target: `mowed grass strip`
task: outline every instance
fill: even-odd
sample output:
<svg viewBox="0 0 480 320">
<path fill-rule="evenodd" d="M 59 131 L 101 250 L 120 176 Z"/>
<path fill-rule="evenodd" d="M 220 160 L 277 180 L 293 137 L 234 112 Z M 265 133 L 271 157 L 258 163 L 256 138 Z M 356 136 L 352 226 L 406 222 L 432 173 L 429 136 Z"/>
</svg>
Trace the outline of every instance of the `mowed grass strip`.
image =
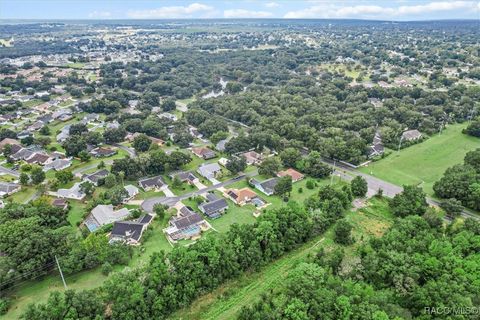
<svg viewBox="0 0 480 320">
<path fill-rule="evenodd" d="M 451 125 L 440 134 L 435 135 L 423 142 L 404 149 L 399 152 L 395 151 L 387 157 L 360 169 L 363 172 L 398 185 L 420 185 L 428 195 L 433 195 L 433 184 L 441 178 L 446 169 L 456 164 L 462 163 L 466 153 L 480 147 L 480 139 L 463 134 L 462 131 L 468 124 L 455 124 Z"/>
<path fill-rule="evenodd" d="M 201 296 L 188 307 L 183 309 L 172 315 L 170 319 L 184 320 L 213 319 L 235 319 L 242 307 L 251 305 L 260 299 L 261 295 L 282 286 L 289 272 L 300 263 L 306 261 L 308 256 L 316 254 L 320 248 L 324 248 L 327 253 L 337 246 L 333 240 L 333 229 L 331 228 L 326 233 L 315 238 L 266 266 L 258 272 L 248 273 L 228 282 L 212 292 L 208 294 Z M 349 212 L 345 218 L 354 225 L 353 234 L 356 240 L 354 244 L 345 248 L 347 262 L 356 260 L 356 249 L 361 243 L 366 241 L 373 236 L 377 237 L 384 233 L 392 223 L 393 219 L 388 207 L 388 203 L 386 199 L 371 198 L 365 208 Z"/>
</svg>

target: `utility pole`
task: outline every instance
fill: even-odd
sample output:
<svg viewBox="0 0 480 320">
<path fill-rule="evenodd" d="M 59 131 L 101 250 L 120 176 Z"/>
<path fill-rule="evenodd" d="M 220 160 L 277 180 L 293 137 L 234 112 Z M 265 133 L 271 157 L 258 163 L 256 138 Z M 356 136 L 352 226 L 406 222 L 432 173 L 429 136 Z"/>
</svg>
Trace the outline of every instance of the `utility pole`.
<svg viewBox="0 0 480 320">
<path fill-rule="evenodd" d="M 65 290 L 67 290 L 67 285 L 63 275 L 63 273 L 60 266 L 59 261 L 56 255 L 55 256 L 55 261 L 56 259 L 57 266 L 59 270 L 62 280 Z"/>
<path fill-rule="evenodd" d="M 331 178 L 330 185 L 334 184 L 333 183 L 333 178 L 335 173 L 336 159 L 334 159 L 333 170 L 332 175 L 331 173 Z"/>
<path fill-rule="evenodd" d="M 401 147 L 401 145 L 403 138 L 403 134 L 400 139 L 398 148 L 397 152 L 399 152 Z"/>
</svg>

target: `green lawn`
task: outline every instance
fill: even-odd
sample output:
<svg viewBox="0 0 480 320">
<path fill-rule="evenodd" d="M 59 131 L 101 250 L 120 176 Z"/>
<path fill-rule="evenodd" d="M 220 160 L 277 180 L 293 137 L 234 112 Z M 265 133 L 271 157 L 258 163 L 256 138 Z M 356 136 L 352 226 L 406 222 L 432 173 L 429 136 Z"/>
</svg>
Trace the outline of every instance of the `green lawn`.
<svg viewBox="0 0 480 320">
<path fill-rule="evenodd" d="M 251 305 L 261 297 L 261 295 L 281 286 L 290 271 L 298 264 L 308 259 L 309 255 L 315 254 L 321 246 L 328 251 L 332 249 L 337 245 L 333 242 L 333 233 L 331 229 L 325 234 L 317 237 L 268 265 L 260 271 L 255 273 L 247 273 L 236 279 L 228 282 L 211 293 L 201 296 L 187 308 L 180 310 L 169 318 L 174 319 L 235 319 L 242 307 Z M 353 234 L 357 242 L 351 246 L 345 248 L 347 262 L 358 253 L 354 250 L 362 241 L 366 241 L 370 236 L 380 236 L 392 223 L 391 214 L 388 210 L 388 204 L 384 199 L 374 199 L 369 200 L 368 206 L 356 212 L 350 211 L 346 216 L 354 225 Z"/>
<path fill-rule="evenodd" d="M 20 191 L 15 193 L 8 197 L 8 199 L 12 199 L 13 202 L 18 203 L 25 203 L 29 198 L 35 194 L 36 190 L 35 188 L 31 186 L 28 187 L 23 185 Z"/>
<path fill-rule="evenodd" d="M 69 200 L 70 208 L 69 212 L 68 213 L 68 220 L 71 225 L 76 228 L 77 227 L 77 223 L 83 220 L 86 205 L 82 202 L 73 200 Z"/>
<path fill-rule="evenodd" d="M 256 219 L 253 215 L 253 212 L 257 209 L 252 205 L 246 205 L 241 207 L 234 204 L 231 200 L 227 199 L 229 207 L 225 213 L 221 217 L 217 219 L 207 219 L 212 226 L 216 231 L 224 233 L 229 230 L 230 226 L 235 223 L 242 224 L 250 224 L 254 223 Z"/>
<path fill-rule="evenodd" d="M 57 291 L 63 291 L 63 286 L 61 278 L 57 271 L 53 274 L 45 277 L 40 281 L 37 280 L 29 281 L 18 287 L 12 298 L 12 304 L 7 314 L 3 316 L 0 316 L 0 319 L 10 320 L 11 319 L 19 319 L 20 315 L 25 311 L 27 306 L 32 303 L 40 303 L 46 301 L 50 292 Z M 98 287 L 102 284 L 107 277 L 101 273 L 100 268 L 96 268 L 96 269 L 83 271 L 79 273 L 65 277 L 67 283 L 68 289 L 78 289 L 76 290 L 90 289 Z"/>
<path fill-rule="evenodd" d="M 409 147 L 393 153 L 387 157 L 360 169 L 362 172 L 367 173 L 398 185 L 410 184 L 421 185 L 427 194 L 433 195 L 433 186 L 434 182 L 440 179 L 447 168 L 462 162 L 465 155 L 468 151 L 480 148 L 480 139 L 465 135 L 461 133 L 462 129 L 466 127 L 466 124 L 451 125 L 440 135 L 438 134 L 421 143 Z"/>
</svg>

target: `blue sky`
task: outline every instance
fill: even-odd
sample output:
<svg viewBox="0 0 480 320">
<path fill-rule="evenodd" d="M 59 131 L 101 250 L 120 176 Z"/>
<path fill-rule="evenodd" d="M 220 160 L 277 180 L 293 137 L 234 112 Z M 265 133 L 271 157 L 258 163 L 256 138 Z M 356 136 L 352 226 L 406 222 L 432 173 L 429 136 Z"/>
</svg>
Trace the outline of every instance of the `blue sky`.
<svg viewBox="0 0 480 320">
<path fill-rule="evenodd" d="M 204 19 L 213 18 L 343 18 L 386 20 L 421 20 L 444 19 L 480 19 L 480 1 L 465 1 L 447 0 L 428 1 L 410 0 L 370 1 L 366 0 L 348 1 L 308 0 L 302 1 L 282 0 L 262 1 L 258 0 L 228 1 L 217 0 L 173 1 L 95 0 L 52 0 L 48 1 L 36 0 L 0 0 L 0 19 L 164 19 L 169 18 L 174 19 L 183 18 L 187 19 L 198 18 Z"/>
</svg>

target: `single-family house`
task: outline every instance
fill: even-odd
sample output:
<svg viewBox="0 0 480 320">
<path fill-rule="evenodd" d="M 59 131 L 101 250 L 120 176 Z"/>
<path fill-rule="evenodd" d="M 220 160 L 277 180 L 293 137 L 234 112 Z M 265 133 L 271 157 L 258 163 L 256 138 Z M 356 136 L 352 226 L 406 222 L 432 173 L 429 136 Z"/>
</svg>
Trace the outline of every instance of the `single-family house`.
<svg viewBox="0 0 480 320">
<path fill-rule="evenodd" d="M 170 219 L 168 227 L 164 229 L 164 231 L 171 242 L 175 242 L 179 240 L 185 239 L 189 239 L 197 237 L 201 234 L 202 230 L 208 230 L 208 225 L 204 219 L 198 214 L 190 210 L 189 209 L 190 213 L 188 215 L 173 217 Z"/>
<path fill-rule="evenodd" d="M 225 146 L 228 141 L 228 139 L 224 139 L 222 140 L 221 140 L 216 144 L 215 149 L 221 152 L 225 151 Z"/>
<path fill-rule="evenodd" d="M 253 191 L 248 188 L 243 188 L 241 189 L 230 189 L 226 190 L 225 194 L 233 201 L 238 205 L 242 206 L 251 202 L 251 200 L 258 197 L 258 195 Z"/>
<path fill-rule="evenodd" d="M 280 170 L 277 174 L 278 177 L 282 177 L 289 176 L 292 178 L 292 182 L 296 182 L 302 180 L 304 177 L 304 175 L 296 170 L 292 169 L 293 168 L 288 168 L 288 169 L 281 171 Z"/>
<path fill-rule="evenodd" d="M 80 182 L 76 182 L 71 188 L 67 189 L 58 189 L 57 192 L 52 193 L 52 195 L 54 195 L 60 198 L 64 198 L 78 200 L 82 200 L 86 195 L 87 194 L 83 193 L 80 186 L 81 184 Z"/>
<path fill-rule="evenodd" d="M 274 177 L 261 182 L 255 179 L 250 179 L 250 183 L 254 185 L 256 189 L 257 189 L 266 195 L 269 196 L 273 195 L 275 186 L 278 182 L 279 178 L 275 177 Z"/>
<path fill-rule="evenodd" d="M 94 122 L 99 120 L 99 115 L 97 114 L 91 113 L 86 115 L 85 115 L 81 122 L 81 123 L 86 124 Z"/>
<path fill-rule="evenodd" d="M 176 178 L 180 180 L 181 182 L 185 182 L 191 185 L 195 183 L 198 179 L 191 171 L 181 171 L 179 172 L 175 172 L 169 175 L 169 176 L 172 180 Z"/>
<path fill-rule="evenodd" d="M 35 164 L 44 165 L 49 163 L 53 161 L 52 160 L 50 156 L 43 153 L 35 152 L 32 156 L 27 159 L 26 160 L 27 163 L 31 164 Z"/>
<path fill-rule="evenodd" d="M 3 197 L 8 196 L 16 192 L 20 191 L 21 187 L 19 184 L 13 183 L 4 182 L 0 182 L 0 197 Z"/>
<path fill-rule="evenodd" d="M 192 152 L 197 156 L 205 160 L 211 159 L 215 157 L 216 155 L 216 153 L 212 150 L 206 147 L 194 147 L 193 149 L 192 147 Z"/>
<path fill-rule="evenodd" d="M 24 130 L 22 131 L 17 134 L 17 138 L 20 139 L 24 139 L 31 136 L 32 135 L 30 131 L 26 130 Z"/>
<path fill-rule="evenodd" d="M 139 186 L 145 191 L 153 190 L 160 191 L 161 191 L 168 187 L 168 185 L 164 182 L 162 177 L 160 175 L 154 177 L 146 178 L 139 180 Z"/>
<path fill-rule="evenodd" d="M 64 142 L 65 140 L 69 138 L 70 134 L 69 131 L 71 126 L 70 124 L 65 126 L 61 129 L 60 133 L 57 134 L 56 139 L 59 142 Z"/>
<path fill-rule="evenodd" d="M 111 232 L 109 236 L 110 240 L 110 243 L 119 242 L 126 243 L 130 245 L 138 245 L 140 242 L 141 236 L 153 219 L 153 215 L 148 214 L 137 219 L 132 221 L 115 221 Z"/>
<path fill-rule="evenodd" d="M 51 162 L 44 165 L 43 170 L 44 172 L 51 170 L 60 171 L 65 169 L 71 166 L 72 162 L 71 159 L 62 159 L 56 158 L 58 159 L 54 160 Z"/>
<path fill-rule="evenodd" d="M 216 163 L 213 163 L 209 164 L 204 164 L 200 165 L 197 171 L 200 175 L 208 179 L 212 179 L 216 177 L 221 171 L 221 170 L 220 166 Z"/>
<path fill-rule="evenodd" d="M 89 216 L 85 219 L 84 224 L 89 230 L 91 232 L 93 232 L 99 228 L 107 224 L 113 223 L 113 222 L 122 220 L 129 216 L 130 212 L 127 208 L 123 208 L 118 210 L 115 210 L 112 205 L 97 205 L 91 212 Z"/>
<path fill-rule="evenodd" d="M 105 179 L 108 176 L 109 172 L 108 170 L 104 169 L 102 169 L 91 174 L 87 174 L 82 177 L 83 182 L 84 181 L 87 181 L 97 186 L 100 184 L 101 180 Z"/>
<path fill-rule="evenodd" d="M 52 205 L 52 206 L 63 209 L 63 210 L 67 210 L 68 206 L 68 201 L 62 198 L 57 198 L 53 200 Z"/>
<path fill-rule="evenodd" d="M 377 130 L 374 136 L 372 144 L 369 149 L 368 153 L 368 157 L 371 158 L 377 156 L 381 156 L 384 152 L 384 147 L 380 134 L 381 133 Z"/>
<path fill-rule="evenodd" d="M 402 139 L 406 140 L 407 141 L 412 141 L 420 139 L 422 137 L 422 133 L 415 129 L 413 130 L 408 130 L 402 133 Z"/>
<path fill-rule="evenodd" d="M 227 164 L 229 160 L 226 158 L 223 157 L 221 158 L 217 161 L 221 166 L 226 167 Z"/>
<path fill-rule="evenodd" d="M 117 151 L 109 148 L 102 147 L 98 147 L 91 150 L 90 153 L 92 156 L 97 158 L 104 157 L 109 157 L 114 155 L 118 152 Z"/>
<path fill-rule="evenodd" d="M 11 155 L 11 158 L 16 161 L 23 160 L 25 160 L 33 156 L 35 152 L 30 150 L 31 149 L 24 148 L 22 148 L 15 153 Z"/>
<path fill-rule="evenodd" d="M 0 142 L 0 150 L 3 150 L 6 145 L 14 146 L 13 145 L 21 146 L 20 142 L 18 140 L 9 138 L 5 138 L 1 141 Z"/>
<path fill-rule="evenodd" d="M 158 117 L 162 119 L 163 118 L 173 121 L 177 121 L 178 119 L 176 115 L 171 113 L 165 112 L 158 115 Z"/>
<path fill-rule="evenodd" d="M 243 156 L 245 159 L 247 164 L 250 165 L 257 165 L 261 163 L 263 159 L 261 154 L 260 154 L 255 151 L 247 151 L 249 152 L 242 153 L 241 156 Z"/>
<path fill-rule="evenodd" d="M 192 136 L 196 138 L 201 139 L 203 138 L 203 134 L 202 134 L 197 130 L 198 129 L 192 126 L 189 126 L 189 132 Z"/>
<path fill-rule="evenodd" d="M 223 213 L 228 209 L 228 205 L 227 201 L 223 198 L 218 197 L 213 194 L 209 194 L 208 193 L 207 198 L 208 201 L 201 204 L 198 207 L 201 212 L 210 218 L 214 219 L 220 217 L 222 213 Z"/>
<path fill-rule="evenodd" d="M 128 197 L 124 199 L 124 202 L 126 202 L 132 199 L 137 195 L 138 195 L 139 191 L 139 190 L 136 186 L 132 185 L 128 185 L 124 186 L 124 188 L 127 192 L 128 193 Z"/>
</svg>

